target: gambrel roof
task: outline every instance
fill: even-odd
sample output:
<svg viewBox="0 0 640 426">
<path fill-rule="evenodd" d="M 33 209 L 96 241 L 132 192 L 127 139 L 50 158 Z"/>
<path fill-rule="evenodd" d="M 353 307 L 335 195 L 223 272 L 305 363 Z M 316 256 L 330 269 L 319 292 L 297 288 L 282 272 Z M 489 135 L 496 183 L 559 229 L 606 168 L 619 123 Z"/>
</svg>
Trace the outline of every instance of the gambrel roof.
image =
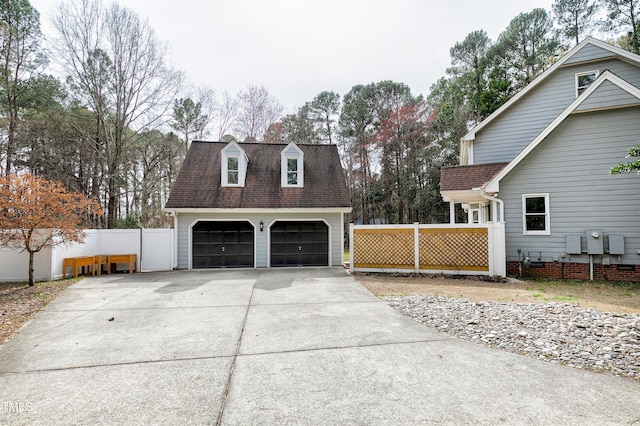
<svg viewBox="0 0 640 426">
<path fill-rule="evenodd" d="M 281 187 L 281 152 L 286 145 L 282 144 L 237 143 L 246 154 L 248 160 L 245 187 L 230 187 L 221 185 L 221 151 L 229 144 L 222 142 L 210 142 L 194 141 L 191 145 L 166 205 L 164 209 L 320 209 L 335 208 L 343 210 L 350 210 L 351 202 L 336 145 L 296 145 L 304 154 L 304 188 Z"/>
</svg>

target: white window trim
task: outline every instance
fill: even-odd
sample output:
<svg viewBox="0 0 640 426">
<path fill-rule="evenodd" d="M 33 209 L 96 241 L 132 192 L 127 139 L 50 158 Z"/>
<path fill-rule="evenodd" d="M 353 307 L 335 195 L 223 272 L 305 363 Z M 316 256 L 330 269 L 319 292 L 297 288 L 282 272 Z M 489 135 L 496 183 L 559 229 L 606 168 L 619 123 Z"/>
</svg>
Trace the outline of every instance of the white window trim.
<svg viewBox="0 0 640 426">
<path fill-rule="evenodd" d="M 304 154 L 301 149 L 293 143 L 289 143 L 281 152 L 281 187 L 298 188 L 304 187 Z M 298 179 L 297 184 L 293 185 L 288 183 L 288 159 L 294 159 L 297 161 L 298 175 Z M 293 146 L 298 153 L 296 156 L 286 155 L 286 152 Z"/>
<path fill-rule="evenodd" d="M 247 167 L 248 159 L 243 149 L 238 146 L 235 142 L 230 142 L 221 152 L 221 186 L 226 187 L 244 187 L 245 185 Z M 228 182 L 228 158 L 238 158 L 238 184 L 232 184 Z M 227 154 L 226 151 L 233 144 L 240 153 L 241 154 Z"/>
<path fill-rule="evenodd" d="M 595 74 L 596 80 L 601 72 L 598 70 L 593 70 L 591 71 L 581 72 L 575 74 L 575 92 L 576 98 L 580 95 L 579 90 L 580 88 L 578 84 L 579 78 L 581 76 Z M 587 86 L 583 89 L 586 90 Z"/>
<path fill-rule="evenodd" d="M 523 235 L 550 235 L 550 217 L 549 194 L 547 193 L 535 193 L 531 194 L 522 194 L 522 205 Z M 544 197 L 545 201 L 545 231 L 528 231 L 526 225 L 526 198 L 535 198 L 537 197 Z"/>
</svg>

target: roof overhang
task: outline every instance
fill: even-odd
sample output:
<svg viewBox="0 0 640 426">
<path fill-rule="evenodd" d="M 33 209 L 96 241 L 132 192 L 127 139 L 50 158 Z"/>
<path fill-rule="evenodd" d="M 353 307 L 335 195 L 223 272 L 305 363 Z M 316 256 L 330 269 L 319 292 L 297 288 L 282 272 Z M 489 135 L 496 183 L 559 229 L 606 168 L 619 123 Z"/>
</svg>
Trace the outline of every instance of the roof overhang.
<svg viewBox="0 0 640 426">
<path fill-rule="evenodd" d="M 482 190 L 479 188 L 472 188 L 474 189 L 463 190 L 441 191 L 441 196 L 445 202 L 462 203 L 486 203 L 487 199 L 482 196 Z"/>
<path fill-rule="evenodd" d="M 271 214 L 294 213 L 351 213 L 352 209 L 351 207 L 330 207 L 328 208 L 163 208 L 164 212 L 183 213 L 212 214 L 221 213 L 233 213 L 256 214 Z"/>
</svg>

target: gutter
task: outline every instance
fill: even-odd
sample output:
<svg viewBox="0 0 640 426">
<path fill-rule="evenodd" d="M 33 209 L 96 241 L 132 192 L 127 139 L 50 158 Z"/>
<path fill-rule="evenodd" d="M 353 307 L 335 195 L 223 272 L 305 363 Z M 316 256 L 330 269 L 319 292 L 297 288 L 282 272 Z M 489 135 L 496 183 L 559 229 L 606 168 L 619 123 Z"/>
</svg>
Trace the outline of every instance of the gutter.
<svg viewBox="0 0 640 426">
<path fill-rule="evenodd" d="M 498 198 L 494 195 L 490 195 L 486 193 L 484 188 L 478 188 L 480 191 L 480 195 L 484 198 L 488 200 L 496 202 L 499 204 L 500 218 L 500 223 L 505 223 L 504 216 L 504 201 Z M 494 221 L 495 223 L 495 219 L 494 217 Z"/>
</svg>

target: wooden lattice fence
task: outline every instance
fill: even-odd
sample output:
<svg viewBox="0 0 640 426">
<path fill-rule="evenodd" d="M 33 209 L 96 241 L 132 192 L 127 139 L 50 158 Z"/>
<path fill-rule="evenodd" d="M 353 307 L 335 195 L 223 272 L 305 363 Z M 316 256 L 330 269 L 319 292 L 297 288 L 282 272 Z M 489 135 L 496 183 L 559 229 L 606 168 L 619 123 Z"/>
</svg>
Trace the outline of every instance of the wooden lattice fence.
<svg viewBox="0 0 640 426">
<path fill-rule="evenodd" d="M 381 272 L 385 271 L 446 273 L 457 274 L 506 275 L 506 264 L 504 256 L 504 224 L 468 225 L 464 224 L 448 225 L 414 225 L 350 225 L 350 240 L 351 252 L 350 267 L 352 271 L 372 271 Z"/>
</svg>

